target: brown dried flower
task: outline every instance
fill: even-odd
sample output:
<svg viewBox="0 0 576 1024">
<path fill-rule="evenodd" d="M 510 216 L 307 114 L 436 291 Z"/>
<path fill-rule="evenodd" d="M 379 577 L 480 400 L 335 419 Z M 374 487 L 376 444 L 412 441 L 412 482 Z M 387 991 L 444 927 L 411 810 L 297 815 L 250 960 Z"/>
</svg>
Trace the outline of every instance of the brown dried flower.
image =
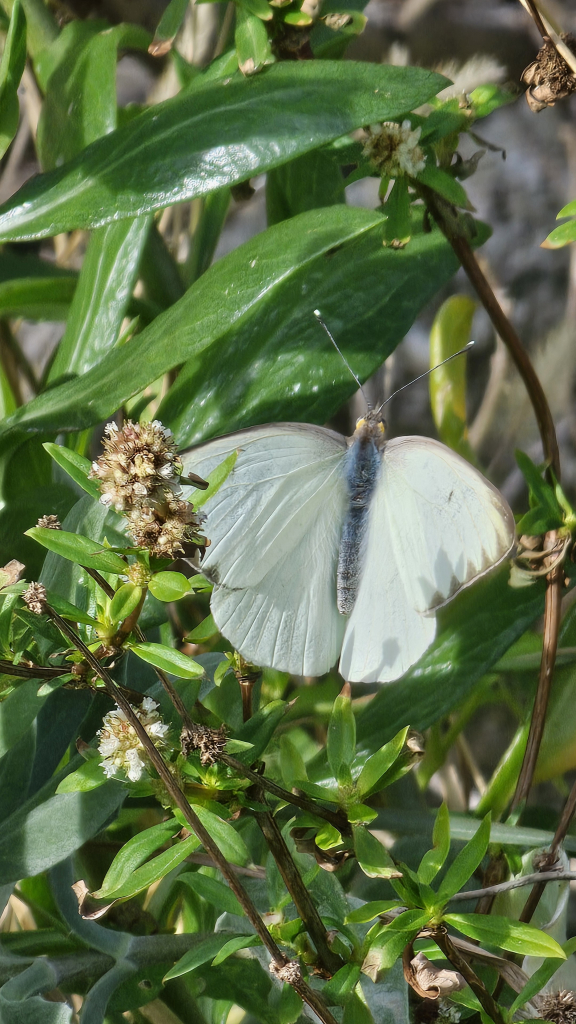
<svg viewBox="0 0 576 1024">
<path fill-rule="evenodd" d="M 37 522 L 37 527 L 55 530 L 61 530 L 62 528 L 60 521 L 56 515 L 48 514 L 50 515 L 45 515 L 39 518 Z"/>
<path fill-rule="evenodd" d="M 181 738 L 182 752 L 186 756 L 193 751 L 199 751 L 201 764 L 206 765 L 215 763 L 224 749 L 227 737 L 224 727 L 213 729 L 200 724 L 192 723 L 191 727 L 183 730 Z"/>
<path fill-rule="evenodd" d="M 538 1011 L 542 1019 L 551 1021 L 555 1024 L 576 1024 L 576 993 L 572 991 L 562 990 L 562 991 L 547 993 L 538 998 Z"/>
<path fill-rule="evenodd" d="M 146 548 L 157 557 L 173 558 L 178 554 L 191 555 L 196 548 L 203 546 L 203 539 L 198 536 L 204 517 L 195 512 L 191 504 L 183 500 L 179 482 L 182 467 L 171 432 L 157 421 L 146 424 L 137 424 L 127 421 L 121 431 L 113 422 L 107 425 L 103 444 L 105 453 L 92 465 L 90 477 L 98 480 L 102 493 L 101 501 L 124 513 L 128 521 L 128 527 L 137 546 Z"/>
<path fill-rule="evenodd" d="M 44 614 L 47 602 L 47 594 L 46 589 L 42 584 L 35 582 L 31 582 L 26 590 L 22 595 L 22 599 L 30 611 L 38 615 Z"/>
<path fill-rule="evenodd" d="M 286 963 L 281 965 L 272 960 L 269 965 L 269 971 L 282 982 L 293 985 L 299 983 L 302 979 L 301 969 L 299 963 L 295 960 L 291 960 Z"/>
<path fill-rule="evenodd" d="M 537 112 L 554 105 L 556 101 L 566 97 L 576 91 L 576 76 L 563 58 L 557 51 L 550 39 L 545 39 L 535 61 L 526 68 L 522 75 L 522 80 L 528 87 L 526 94 L 527 101 L 532 111 Z M 576 55 L 576 38 L 570 34 L 562 34 L 560 38 Z"/>
</svg>

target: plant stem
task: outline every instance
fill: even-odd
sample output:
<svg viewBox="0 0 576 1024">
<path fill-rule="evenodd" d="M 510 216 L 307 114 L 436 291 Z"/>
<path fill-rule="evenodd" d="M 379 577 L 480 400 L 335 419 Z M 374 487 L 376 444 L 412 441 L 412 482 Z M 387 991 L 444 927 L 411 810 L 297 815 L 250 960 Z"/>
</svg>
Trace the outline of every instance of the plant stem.
<svg viewBox="0 0 576 1024">
<path fill-rule="evenodd" d="M 71 627 L 47 604 L 45 611 L 60 630 L 83 655 L 87 662 L 102 680 L 108 693 L 124 713 L 134 730 L 175 805 L 179 808 L 185 819 L 223 875 L 276 966 L 282 970 L 289 962 L 268 931 L 256 907 L 217 845 L 203 825 L 177 784 L 162 756 L 148 735 L 133 709 L 107 671 Z M 336 1024 L 335 1019 L 325 1005 L 319 994 L 314 991 L 300 978 L 292 983 L 299 995 L 314 1011 L 324 1024 Z"/>
<path fill-rule="evenodd" d="M 416 187 L 431 215 L 449 242 L 476 291 L 498 334 L 506 346 L 524 383 L 534 411 L 548 468 L 547 473 L 550 484 L 560 480 L 560 458 L 554 422 L 543 388 L 515 329 L 500 306 L 488 281 L 481 269 L 452 206 L 426 186 L 416 182 Z M 560 618 L 563 577 L 562 567 L 558 566 L 547 577 L 543 647 L 538 686 L 524 759 L 512 805 L 512 811 L 522 806 L 530 790 L 543 732 L 556 655 Z M 545 549 L 553 545 L 557 535 L 546 534 Z"/>
<path fill-rule="evenodd" d="M 225 753 L 221 753 L 219 760 L 248 779 L 254 784 L 266 790 L 279 799 L 292 804 L 327 821 L 344 834 L 351 835 L 351 829 L 347 820 L 341 813 L 331 811 L 322 807 L 313 800 L 286 790 L 275 783 L 258 774 L 232 756 Z"/>
<path fill-rule="evenodd" d="M 505 1018 L 500 1008 L 465 958 L 456 949 L 445 929 L 441 928 L 434 932 L 433 937 L 435 942 L 453 966 L 464 978 L 478 999 L 486 1013 L 496 1024 L 505 1024 Z"/>
<path fill-rule="evenodd" d="M 254 811 L 254 815 L 279 870 L 286 887 L 291 896 L 297 911 L 316 949 L 320 963 L 332 975 L 343 965 L 341 959 L 329 948 L 325 927 L 306 887 L 275 819 L 269 811 L 263 812 Z M 257 797 L 265 803 L 261 789 Z"/>
<path fill-rule="evenodd" d="M 563 810 L 562 815 L 548 853 L 543 865 L 556 863 L 559 849 L 566 835 L 576 809 L 576 781 L 573 785 Z M 527 924 L 531 919 L 545 890 L 548 872 L 542 871 L 532 879 L 536 882 L 528 898 L 519 919 Z"/>
<path fill-rule="evenodd" d="M 62 675 L 69 674 L 71 670 L 71 666 L 63 667 L 48 667 L 33 665 L 29 666 L 21 664 L 15 665 L 9 661 L 0 660 L 0 673 L 10 676 L 26 678 L 45 679 L 57 678 Z"/>
<path fill-rule="evenodd" d="M 566 880 L 576 880 L 576 871 L 551 871 L 538 872 L 518 878 L 499 883 L 476 890 L 468 890 L 460 892 L 451 897 L 449 902 L 457 902 L 481 898 L 485 896 L 493 896 L 524 886 L 543 883 L 543 888 L 547 882 Z"/>
</svg>

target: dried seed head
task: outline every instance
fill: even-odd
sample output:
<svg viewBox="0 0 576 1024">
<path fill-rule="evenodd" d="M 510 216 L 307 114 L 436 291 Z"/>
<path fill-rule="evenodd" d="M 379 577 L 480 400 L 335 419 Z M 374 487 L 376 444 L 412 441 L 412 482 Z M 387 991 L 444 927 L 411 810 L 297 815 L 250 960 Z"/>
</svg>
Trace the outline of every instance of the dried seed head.
<svg viewBox="0 0 576 1024">
<path fill-rule="evenodd" d="M 295 960 L 291 960 L 282 965 L 272 960 L 269 965 L 269 971 L 282 982 L 293 985 L 303 980 L 299 963 Z"/>
<path fill-rule="evenodd" d="M 46 588 L 42 584 L 32 581 L 22 595 L 22 599 L 30 611 L 38 615 L 44 614 L 46 610 L 47 598 Z"/>
<path fill-rule="evenodd" d="M 528 87 L 526 94 L 527 102 L 533 112 L 538 112 L 549 106 L 553 106 L 557 100 L 564 98 L 576 91 L 576 76 L 550 40 L 546 39 L 537 56 L 536 60 L 526 68 L 522 75 L 522 80 Z M 569 34 L 562 34 L 561 38 L 571 51 L 576 54 L 576 38 Z"/>
<path fill-rule="evenodd" d="M 212 729 L 200 724 L 192 723 L 191 728 L 183 729 L 181 739 L 182 753 L 186 756 L 193 751 L 199 751 L 201 764 L 206 765 L 216 763 L 224 749 L 227 737 L 224 727 L 217 729 Z"/>
<path fill-rule="evenodd" d="M 120 708 L 108 713 L 104 718 L 102 727 L 98 732 L 99 741 L 98 749 L 105 759 L 100 764 L 109 778 L 121 771 L 133 782 L 139 781 L 147 764 L 147 755 L 135 730 Z M 134 708 L 135 713 L 149 736 L 157 747 L 164 746 L 164 740 L 169 728 L 161 719 L 157 710 L 158 704 L 149 697 L 144 697 L 140 708 Z"/>
<path fill-rule="evenodd" d="M 544 994 L 538 998 L 538 1011 L 542 1019 L 550 1021 L 554 1024 L 576 1024 L 576 993 L 572 991 L 565 990 L 556 992 Z"/>
<path fill-rule="evenodd" d="M 49 515 L 45 515 L 39 518 L 37 522 L 37 527 L 55 530 L 62 530 L 62 526 L 57 516 L 51 514 Z"/>
<path fill-rule="evenodd" d="M 401 177 L 405 174 L 414 177 L 425 168 L 424 153 L 418 144 L 421 132 L 421 127 L 412 130 L 410 120 L 406 120 L 400 125 L 394 122 L 385 122 L 380 125 L 371 125 L 368 130 L 368 136 L 363 149 L 363 153 L 383 175 L 393 178 Z"/>
<path fill-rule="evenodd" d="M 128 421 L 120 431 L 114 423 L 107 425 L 103 455 L 93 464 L 90 477 L 98 480 L 102 494 L 101 501 L 124 513 L 128 521 L 128 527 L 137 546 L 148 549 L 154 556 L 172 559 L 179 554 L 191 555 L 199 547 L 204 547 L 204 538 L 197 536 L 205 517 L 195 512 L 191 504 L 183 500 L 179 482 L 182 466 L 170 431 L 157 421 L 147 424 L 136 424 Z"/>
</svg>

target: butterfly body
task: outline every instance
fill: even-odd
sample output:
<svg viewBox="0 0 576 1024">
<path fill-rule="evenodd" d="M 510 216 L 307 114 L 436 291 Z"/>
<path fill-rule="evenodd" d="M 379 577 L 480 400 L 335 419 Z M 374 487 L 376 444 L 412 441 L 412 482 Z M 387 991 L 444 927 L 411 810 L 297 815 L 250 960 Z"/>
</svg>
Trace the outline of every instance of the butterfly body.
<svg viewBox="0 0 576 1024">
<path fill-rule="evenodd" d="M 350 440 L 323 427 L 296 423 L 262 425 L 208 442 L 183 454 L 184 470 L 205 477 L 233 451 L 239 452 L 233 471 L 206 505 L 206 534 L 211 543 L 201 568 L 215 584 L 210 607 L 219 629 L 248 661 L 299 675 L 314 676 L 327 672 L 338 660 L 341 674 L 350 681 L 383 682 L 398 678 L 421 657 L 436 635 L 436 609 L 507 556 L 514 542 L 514 521 L 508 505 L 495 488 L 460 456 L 436 441 L 422 437 L 402 437 L 385 442 L 383 427 L 374 414 L 367 414 Z"/>
</svg>

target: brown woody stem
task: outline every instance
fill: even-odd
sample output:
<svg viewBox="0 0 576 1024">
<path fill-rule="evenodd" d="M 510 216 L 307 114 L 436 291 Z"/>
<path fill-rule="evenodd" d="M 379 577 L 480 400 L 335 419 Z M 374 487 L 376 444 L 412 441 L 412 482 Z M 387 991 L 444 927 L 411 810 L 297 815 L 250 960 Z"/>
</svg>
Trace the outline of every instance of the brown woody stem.
<svg viewBox="0 0 576 1024">
<path fill-rule="evenodd" d="M 445 929 L 441 928 L 433 933 L 434 940 L 445 956 L 453 966 L 464 978 L 478 999 L 486 1013 L 496 1024 L 505 1024 L 505 1019 L 500 1008 L 466 959 L 460 954 L 452 942 Z"/>
</svg>

